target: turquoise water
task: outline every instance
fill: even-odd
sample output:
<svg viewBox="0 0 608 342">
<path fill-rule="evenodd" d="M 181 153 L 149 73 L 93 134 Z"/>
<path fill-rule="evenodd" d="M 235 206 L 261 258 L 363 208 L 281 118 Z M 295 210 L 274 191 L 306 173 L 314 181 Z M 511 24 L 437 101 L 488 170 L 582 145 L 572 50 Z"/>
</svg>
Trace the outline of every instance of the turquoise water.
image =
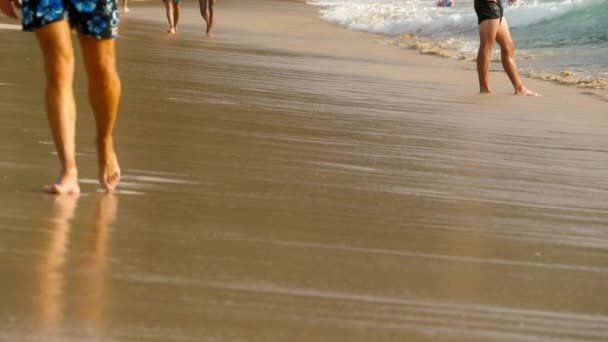
<svg viewBox="0 0 608 342">
<path fill-rule="evenodd" d="M 581 85 L 596 89 L 608 90 L 608 0 L 520 0 L 516 6 L 508 6 L 505 1 L 505 14 L 517 47 L 518 64 L 523 73 L 575 85 Z M 477 20 L 473 7 L 473 0 L 457 0 L 454 7 L 437 7 L 435 0 L 315 0 L 308 3 L 319 7 L 322 18 L 345 28 L 383 34 L 392 37 L 408 37 L 399 41 L 401 46 L 420 48 L 420 44 L 412 44 L 412 35 L 425 42 L 443 50 L 446 56 L 471 59 L 476 53 L 478 46 Z"/>
<path fill-rule="evenodd" d="M 553 70 L 571 69 L 580 70 L 590 75 L 595 74 L 600 77 L 608 78 L 608 0 L 600 1 L 581 1 L 564 13 L 540 22 L 514 27 L 513 34 L 519 47 L 528 50 L 538 55 L 544 54 L 550 56 L 541 61 L 529 61 L 532 65 Z"/>
</svg>

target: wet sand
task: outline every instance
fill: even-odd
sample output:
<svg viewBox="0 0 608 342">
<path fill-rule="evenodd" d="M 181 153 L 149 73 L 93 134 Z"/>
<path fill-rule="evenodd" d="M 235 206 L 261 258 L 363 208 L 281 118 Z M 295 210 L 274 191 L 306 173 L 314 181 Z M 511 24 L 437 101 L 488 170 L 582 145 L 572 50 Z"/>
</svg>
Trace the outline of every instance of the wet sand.
<svg viewBox="0 0 608 342">
<path fill-rule="evenodd" d="M 103 195 L 97 191 L 92 116 L 86 104 L 86 84 L 80 64 L 75 87 L 79 111 L 78 149 L 83 195 L 77 199 L 46 196 L 39 189 L 56 176 L 57 164 L 44 115 L 40 56 L 32 35 L 0 28 L 0 184 L 3 190 L 0 199 L 0 341 L 507 341 L 605 341 L 608 335 L 608 167 L 606 102 L 566 87 L 529 80 L 528 85 L 546 96 L 534 99 L 513 97 L 505 73 L 492 73 L 496 96 L 478 96 L 474 65 L 420 55 L 381 44 L 382 37 L 345 31 L 318 20 L 315 9 L 297 1 L 220 1 L 216 40 L 204 40 L 196 4 L 186 3 L 179 35 L 166 36 L 163 8 L 155 3 L 130 2 L 132 12 L 123 18 L 118 57 L 124 92 L 116 135 L 124 177 L 117 195 Z"/>
</svg>

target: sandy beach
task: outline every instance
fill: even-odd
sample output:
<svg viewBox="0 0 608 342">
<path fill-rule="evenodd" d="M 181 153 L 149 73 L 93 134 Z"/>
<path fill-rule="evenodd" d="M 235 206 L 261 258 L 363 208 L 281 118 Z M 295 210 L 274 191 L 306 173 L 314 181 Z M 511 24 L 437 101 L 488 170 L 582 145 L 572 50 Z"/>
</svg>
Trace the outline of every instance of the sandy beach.
<svg viewBox="0 0 608 342">
<path fill-rule="evenodd" d="M 156 2 L 130 2 L 131 12 L 122 17 L 117 58 L 124 92 L 115 136 L 124 177 L 114 196 L 97 191 L 93 118 L 87 100 L 83 65 L 78 62 L 75 85 L 78 109 L 78 156 L 83 194 L 79 198 L 47 196 L 40 190 L 57 176 L 58 166 L 44 112 L 41 58 L 33 35 L 17 31 L 8 19 L 0 18 L 0 275 L 0 341 L 605 341 L 608 335 L 608 168 L 606 101 L 576 89 L 526 78 L 527 85 L 545 96 L 538 98 L 515 97 L 505 72 L 492 72 L 493 96 L 479 96 L 474 63 L 427 56 L 387 45 L 385 37 L 342 29 L 320 20 L 316 8 L 296 0 L 219 0 L 216 39 L 205 39 L 197 3 L 185 2 L 178 35 L 167 36 L 163 6 Z"/>
</svg>

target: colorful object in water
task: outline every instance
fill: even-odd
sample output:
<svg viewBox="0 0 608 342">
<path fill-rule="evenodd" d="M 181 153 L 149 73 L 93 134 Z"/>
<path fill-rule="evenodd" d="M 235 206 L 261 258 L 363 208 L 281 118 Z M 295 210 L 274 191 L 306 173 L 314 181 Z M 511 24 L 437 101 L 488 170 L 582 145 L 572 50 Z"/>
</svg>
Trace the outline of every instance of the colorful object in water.
<svg viewBox="0 0 608 342">
<path fill-rule="evenodd" d="M 450 7 L 454 6 L 455 0 L 440 0 L 437 2 L 437 6 L 440 7 Z"/>
</svg>

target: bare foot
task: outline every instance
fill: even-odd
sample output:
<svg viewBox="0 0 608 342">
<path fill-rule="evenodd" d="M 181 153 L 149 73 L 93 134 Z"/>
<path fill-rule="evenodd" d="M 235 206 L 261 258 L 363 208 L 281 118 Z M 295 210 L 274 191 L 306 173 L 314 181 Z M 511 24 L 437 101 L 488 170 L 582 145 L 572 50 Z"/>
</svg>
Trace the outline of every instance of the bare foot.
<svg viewBox="0 0 608 342">
<path fill-rule="evenodd" d="M 523 96 L 541 96 L 541 95 L 524 87 L 523 88 L 516 90 L 514 95 Z"/>
<path fill-rule="evenodd" d="M 78 171 L 76 169 L 63 172 L 58 182 L 54 184 L 43 187 L 46 193 L 59 195 L 63 194 L 76 195 L 76 196 L 80 194 L 80 190 L 78 182 Z"/>
<path fill-rule="evenodd" d="M 492 93 L 491 89 L 488 86 L 482 85 L 481 84 L 479 90 L 480 88 L 479 94 L 484 95 L 491 95 Z"/>
<path fill-rule="evenodd" d="M 115 152 L 114 153 L 113 141 L 110 139 L 105 141 L 99 142 L 97 146 L 98 152 L 99 171 L 98 178 L 101 186 L 103 190 L 110 192 L 114 190 L 119 182 L 120 178 L 120 170 Z"/>
<path fill-rule="evenodd" d="M 168 33 L 173 35 L 177 33 L 176 32 L 175 28 L 171 28 L 167 29 L 167 31 Z"/>
<path fill-rule="evenodd" d="M 127 7 L 124 7 L 123 9 L 123 13 L 129 13 L 130 11 L 131 10 Z"/>
</svg>

